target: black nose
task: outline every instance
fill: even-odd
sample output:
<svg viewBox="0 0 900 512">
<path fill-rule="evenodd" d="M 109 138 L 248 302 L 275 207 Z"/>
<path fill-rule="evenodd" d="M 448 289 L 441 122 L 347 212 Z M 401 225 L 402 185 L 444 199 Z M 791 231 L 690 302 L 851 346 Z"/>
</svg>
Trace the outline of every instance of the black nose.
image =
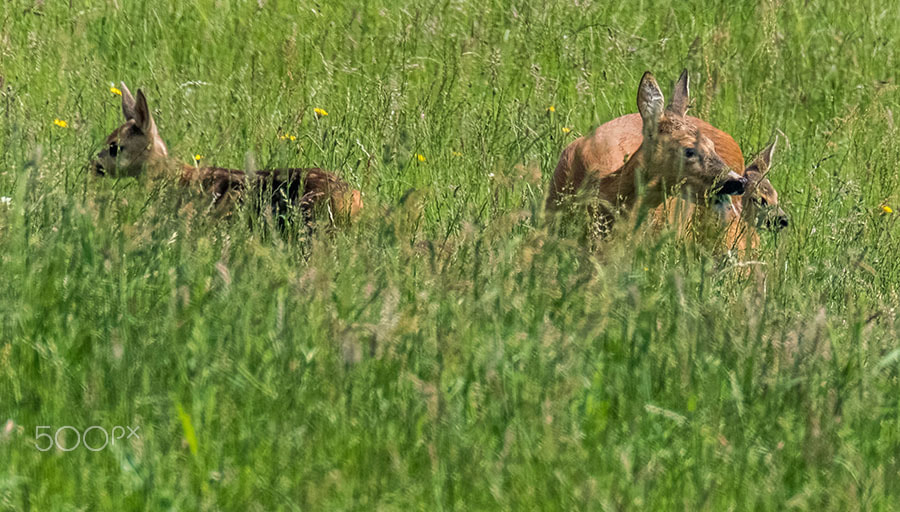
<svg viewBox="0 0 900 512">
<path fill-rule="evenodd" d="M 746 178 L 742 178 L 738 179 L 730 179 L 722 183 L 716 192 L 717 195 L 740 195 L 744 193 L 745 187 L 747 180 Z"/>
<path fill-rule="evenodd" d="M 105 171 L 103 168 L 102 164 L 99 162 L 95 162 L 93 167 L 95 168 L 93 169 L 95 174 L 101 176 L 105 175 Z"/>
<path fill-rule="evenodd" d="M 780 230 L 789 227 L 789 219 L 785 216 L 776 216 L 778 217 L 771 218 L 766 221 L 766 227 L 769 229 Z"/>
</svg>

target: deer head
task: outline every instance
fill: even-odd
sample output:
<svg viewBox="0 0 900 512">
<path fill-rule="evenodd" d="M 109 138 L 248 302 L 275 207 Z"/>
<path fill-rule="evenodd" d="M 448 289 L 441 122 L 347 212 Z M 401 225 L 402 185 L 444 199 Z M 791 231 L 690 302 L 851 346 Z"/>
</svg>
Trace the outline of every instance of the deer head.
<svg viewBox="0 0 900 512">
<path fill-rule="evenodd" d="M 778 193 L 767 178 L 778 137 L 774 141 L 757 155 L 750 165 L 746 167 L 744 176 L 748 179 L 746 190 L 742 198 L 742 216 L 745 221 L 759 228 L 764 228 L 772 230 L 779 230 L 785 228 L 789 225 L 789 220 L 786 214 L 778 205 Z"/>
<path fill-rule="evenodd" d="M 647 194 L 660 202 L 668 191 L 679 186 L 689 199 L 696 202 L 710 196 L 738 195 L 743 193 L 746 180 L 728 167 L 715 151 L 714 143 L 685 117 L 689 102 L 689 83 L 687 71 L 685 69 L 676 83 L 670 104 L 665 108 L 662 92 L 652 74 L 648 71 L 643 75 L 638 90 L 637 104 L 643 123 L 642 131 L 643 143 L 639 150 L 642 154 L 642 165 L 648 184 Z"/>
<path fill-rule="evenodd" d="M 139 89 L 135 98 L 124 83 L 121 83 L 122 93 L 122 111 L 126 121 L 108 136 L 102 149 L 92 163 L 92 168 L 97 175 L 118 177 L 123 176 L 138 176 L 148 165 L 165 161 L 168 157 L 167 148 L 159 135 L 144 93 Z"/>
</svg>

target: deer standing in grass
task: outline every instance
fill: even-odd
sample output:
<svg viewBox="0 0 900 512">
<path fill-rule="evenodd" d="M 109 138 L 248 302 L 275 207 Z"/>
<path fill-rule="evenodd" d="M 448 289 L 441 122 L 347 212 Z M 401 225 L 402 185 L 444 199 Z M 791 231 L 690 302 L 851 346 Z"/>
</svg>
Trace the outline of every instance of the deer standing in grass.
<svg viewBox="0 0 900 512">
<path fill-rule="evenodd" d="M 100 176 L 137 176 L 144 173 L 176 177 L 181 186 L 195 188 L 209 195 L 220 210 L 228 210 L 234 202 L 242 200 L 248 191 L 264 195 L 275 213 L 284 214 L 289 204 L 298 204 L 305 221 L 311 221 L 312 211 L 321 206 L 326 208 L 331 219 L 355 217 L 363 206 L 361 194 L 334 174 L 318 168 L 298 168 L 262 170 L 250 174 L 240 170 L 215 167 L 200 167 L 183 164 L 170 157 L 166 146 L 160 136 L 143 92 L 139 89 L 135 98 L 122 82 L 122 111 L 126 121 L 107 137 L 104 148 L 92 163 L 93 171 Z"/>
<path fill-rule="evenodd" d="M 715 150 L 714 142 L 684 115 L 690 102 L 686 71 L 676 84 L 670 103 L 666 108 L 661 90 L 650 72 L 645 72 L 638 87 L 637 103 L 641 124 L 641 131 L 634 135 L 619 118 L 602 126 L 589 135 L 575 140 L 563 151 L 551 182 L 546 205 L 548 212 L 555 213 L 566 199 L 581 196 L 593 204 L 589 210 L 602 229 L 609 230 L 618 212 L 632 210 L 637 205 L 652 209 L 663 203 L 676 189 L 680 189 L 684 198 L 697 203 L 711 195 L 716 197 L 742 194 L 747 180 L 731 170 Z M 634 152 L 627 152 L 622 149 L 636 144 Z"/>
</svg>

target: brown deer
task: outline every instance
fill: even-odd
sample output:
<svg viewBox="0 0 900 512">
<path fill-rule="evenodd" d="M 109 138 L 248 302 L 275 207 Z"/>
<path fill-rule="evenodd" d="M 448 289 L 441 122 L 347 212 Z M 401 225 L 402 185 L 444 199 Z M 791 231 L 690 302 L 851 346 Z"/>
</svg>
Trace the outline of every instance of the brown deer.
<svg viewBox="0 0 900 512">
<path fill-rule="evenodd" d="M 760 153 L 749 166 L 745 168 L 742 151 L 732 136 L 701 119 L 690 116 L 684 116 L 715 144 L 715 151 L 730 168 L 742 170 L 747 182 L 742 196 L 718 197 L 715 205 L 725 226 L 732 232 L 737 227 L 734 223 L 739 220 L 745 222 L 749 228 L 756 229 L 781 230 L 789 225 L 789 218 L 778 205 L 778 192 L 766 177 L 777 140 Z M 618 137 L 619 143 L 599 160 L 600 170 L 607 170 L 637 151 L 642 141 L 642 122 L 639 114 L 634 113 L 619 117 L 598 127 L 594 134 L 607 138 Z M 695 212 L 689 205 L 680 212 L 675 206 L 677 198 L 670 198 L 665 205 L 659 206 L 655 212 L 656 221 L 662 223 L 667 220 L 671 223 L 689 222 Z M 673 217 L 677 213 L 683 213 L 683 217 Z"/>
<path fill-rule="evenodd" d="M 126 121 L 107 137 L 104 148 L 91 164 L 96 175 L 117 177 L 150 174 L 177 177 L 181 186 L 195 188 L 209 195 L 220 209 L 228 210 L 233 202 L 242 200 L 248 191 L 265 196 L 275 213 L 283 214 L 290 203 L 299 206 L 305 221 L 311 221 L 312 210 L 320 206 L 326 207 L 331 220 L 355 217 L 363 207 L 361 194 L 334 174 L 318 168 L 297 168 L 262 170 L 250 174 L 240 170 L 215 167 L 200 167 L 183 164 L 169 157 L 167 148 L 160 136 L 143 92 L 139 88 L 136 98 L 122 82 L 122 111 Z"/>
<path fill-rule="evenodd" d="M 778 204 L 778 193 L 766 177 L 770 169 L 773 155 L 777 144 L 777 138 L 759 153 L 746 168 L 744 174 L 748 181 L 742 199 L 726 205 L 722 217 L 727 226 L 726 243 L 728 249 L 742 251 L 759 246 L 759 239 L 757 229 L 779 230 L 789 226 L 788 217 Z"/>
<path fill-rule="evenodd" d="M 581 195 L 596 204 L 591 211 L 606 229 L 610 226 L 617 211 L 630 210 L 640 201 L 645 208 L 656 208 L 680 186 L 685 199 L 698 203 L 709 195 L 718 196 L 743 194 L 746 179 L 731 170 L 715 150 L 714 142 L 685 116 L 689 101 L 688 77 L 685 69 L 676 84 L 670 105 L 665 108 L 663 95 L 651 72 L 645 72 L 638 87 L 637 102 L 641 123 L 641 132 L 635 133 L 628 129 L 628 121 L 621 118 L 606 123 L 589 135 L 577 139 L 563 151 L 551 182 L 546 205 L 548 212 L 555 212 L 567 197 Z M 624 150 L 636 146 L 632 153 Z"/>
</svg>

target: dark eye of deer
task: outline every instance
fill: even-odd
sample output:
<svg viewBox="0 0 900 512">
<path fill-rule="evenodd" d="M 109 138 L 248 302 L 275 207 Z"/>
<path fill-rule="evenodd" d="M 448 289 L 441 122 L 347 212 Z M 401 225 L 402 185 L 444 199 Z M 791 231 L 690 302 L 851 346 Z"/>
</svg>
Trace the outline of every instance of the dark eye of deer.
<svg viewBox="0 0 900 512">
<path fill-rule="evenodd" d="M 109 147 L 109 154 L 110 156 L 115 158 L 117 155 L 118 150 L 118 146 L 114 143 L 111 143 Z"/>
<path fill-rule="evenodd" d="M 689 159 L 693 158 L 696 156 L 696 152 L 694 148 L 685 148 L 684 151 L 684 156 Z"/>
</svg>

